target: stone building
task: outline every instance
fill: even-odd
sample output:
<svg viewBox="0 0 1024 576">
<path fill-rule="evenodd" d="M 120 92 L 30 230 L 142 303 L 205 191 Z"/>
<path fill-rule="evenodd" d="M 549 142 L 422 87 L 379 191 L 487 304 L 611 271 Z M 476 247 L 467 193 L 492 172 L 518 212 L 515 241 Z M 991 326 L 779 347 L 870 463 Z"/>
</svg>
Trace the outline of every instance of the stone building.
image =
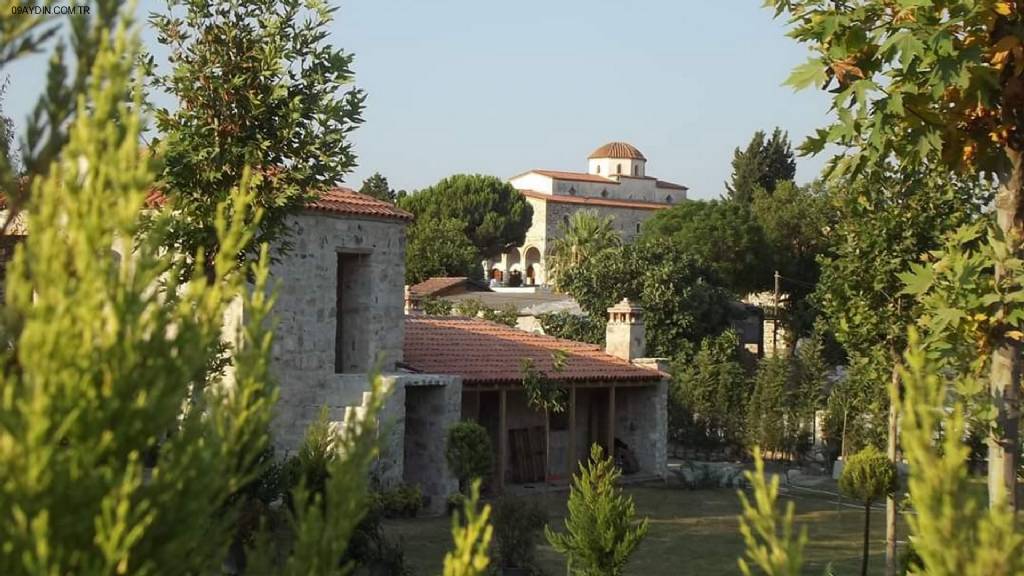
<svg viewBox="0 0 1024 576">
<path fill-rule="evenodd" d="M 447 429 L 463 418 L 477 419 L 491 430 L 504 467 L 499 480 L 522 481 L 523 440 L 548 424 L 552 465 L 542 468 L 540 480 L 564 479 L 592 442 L 619 447 L 619 454 L 632 454 L 641 472 L 662 477 L 666 465 L 667 383 L 655 360 L 644 360 L 642 311 L 626 303 L 610 310 L 609 349 L 524 332 L 476 319 L 405 315 L 404 259 L 406 226 L 413 216 L 392 205 L 339 187 L 325 193 L 292 218 L 292 251 L 272 264 L 271 275 L 277 294 L 271 368 L 281 387 L 272 436 L 279 456 L 294 452 L 325 406 L 330 421 L 339 425 L 362 410 L 369 387 L 368 375 L 376 370 L 392 389 L 381 418 L 381 454 L 374 473 L 384 487 L 403 482 L 421 487 L 431 511 L 439 512 L 457 485 L 444 460 Z M 525 357 L 568 390 L 569 406 L 564 416 L 550 419 L 527 407 L 520 368 Z M 564 371 L 553 371 L 552 352 L 566 350 Z M 236 310 L 228 322 L 241 321 L 245 310 Z"/>
<path fill-rule="evenodd" d="M 409 370 L 457 375 L 462 380 L 461 418 L 479 421 L 489 432 L 496 451 L 495 485 L 566 481 L 580 461 L 586 460 L 593 442 L 607 449 L 614 446 L 616 457 L 626 471 L 648 477 L 663 477 L 666 472 L 667 379 L 659 360 L 644 358 L 644 327 L 641 309 L 624 300 L 609 310 L 606 351 L 594 345 L 527 332 L 478 319 L 413 315 L 407 317 L 403 363 Z M 521 366 L 527 358 L 547 379 L 565 389 L 566 408 L 561 413 L 547 414 L 528 405 Z M 556 355 L 564 355 L 564 365 L 555 368 Z"/>
<path fill-rule="evenodd" d="M 557 239 L 572 213 L 582 210 L 595 210 L 599 215 L 613 217 L 616 228 L 627 243 L 639 233 L 642 223 L 661 210 L 686 199 L 687 187 L 648 176 L 646 169 L 646 158 L 636 147 L 623 142 L 611 142 L 598 148 L 588 157 L 588 172 L 532 170 L 511 178 L 509 182 L 526 197 L 533 209 L 533 221 L 523 245 L 485 263 L 490 277 L 501 280 L 514 271 L 520 272 L 526 285 L 545 284 L 545 259 L 552 240 Z"/>
<path fill-rule="evenodd" d="M 384 485 L 406 482 L 420 486 L 435 512 L 458 486 L 444 462 L 444 433 L 460 419 L 461 383 L 457 376 L 421 373 L 413 374 L 397 369 L 403 355 L 405 227 L 413 217 L 395 206 L 343 188 L 331 189 L 290 220 L 293 231 L 291 252 L 271 265 L 271 276 L 278 294 L 274 309 L 276 325 L 271 367 L 281 389 L 273 426 L 273 439 L 279 455 L 284 456 L 300 447 L 306 430 L 326 405 L 330 421 L 339 424 L 363 407 L 370 372 L 378 370 L 393 390 L 381 417 L 381 454 L 375 473 Z"/>
</svg>

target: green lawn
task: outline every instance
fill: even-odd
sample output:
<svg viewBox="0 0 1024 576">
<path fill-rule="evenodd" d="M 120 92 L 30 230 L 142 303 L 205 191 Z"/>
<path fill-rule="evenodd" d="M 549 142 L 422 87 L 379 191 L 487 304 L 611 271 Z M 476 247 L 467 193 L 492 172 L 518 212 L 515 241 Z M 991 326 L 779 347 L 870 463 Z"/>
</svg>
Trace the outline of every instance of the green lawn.
<svg viewBox="0 0 1024 576">
<path fill-rule="evenodd" d="M 634 556 L 626 574 L 641 576 L 734 575 L 739 573 L 735 559 L 743 552 L 737 517 L 740 507 L 735 491 L 726 489 L 693 491 L 656 486 L 627 488 L 627 492 L 635 499 L 639 513 L 650 518 L 651 527 L 647 537 Z M 806 573 L 819 576 L 830 561 L 838 575 L 859 574 L 863 510 L 844 507 L 838 513 L 835 501 L 822 498 L 801 496 L 795 499 L 797 524 L 807 527 L 810 542 L 806 552 Z M 420 576 L 431 576 L 440 573 L 443 555 L 450 545 L 450 518 L 432 518 L 386 521 L 388 534 L 402 540 L 408 561 Z M 882 575 L 884 566 L 884 512 L 872 511 L 872 557 L 869 573 Z M 567 492 L 531 495 L 548 507 L 552 526 L 561 527 Z M 552 576 L 564 574 L 563 559 L 544 543 L 537 552 L 542 568 Z"/>
</svg>

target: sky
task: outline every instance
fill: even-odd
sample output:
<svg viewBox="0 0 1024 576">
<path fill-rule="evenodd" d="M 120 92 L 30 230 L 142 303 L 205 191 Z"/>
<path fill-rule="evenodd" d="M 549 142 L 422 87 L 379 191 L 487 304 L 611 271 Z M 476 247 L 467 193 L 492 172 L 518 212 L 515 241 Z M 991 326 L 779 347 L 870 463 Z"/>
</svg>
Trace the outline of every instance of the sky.
<svg viewBox="0 0 1024 576">
<path fill-rule="evenodd" d="M 797 92 L 782 85 L 790 70 L 807 59 L 807 51 L 785 35 L 785 24 L 755 0 L 649 0 L 642 2 L 599 0 L 522 0 L 499 2 L 474 0 L 341 0 L 330 42 L 355 54 L 355 85 L 368 92 L 364 124 L 352 135 L 359 165 L 344 181 L 354 188 L 375 171 L 384 174 L 395 189 L 418 190 L 454 173 L 485 173 L 507 178 L 531 169 L 585 170 L 588 153 L 607 141 L 622 140 L 635 145 L 646 155 L 648 175 L 690 186 L 690 198 L 710 199 L 722 195 L 734 148 L 745 145 L 756 130 L 787 129 L 795 146 L 827 120 L 828 95 L 816 90 Z M 0 74 L 11 77 L 4 111 L 13 118 L 18 135 L 45 82 L 45 55 L 10 64 Z M 826 158 L 797 158 L 799 183 L 811 180 L 819 174 Z M 159 62 L 163 53 L 150 30 L 142 37 Z M 164 3 L 142 0 L 140 12 L 160 10 Z"/>
</svg>

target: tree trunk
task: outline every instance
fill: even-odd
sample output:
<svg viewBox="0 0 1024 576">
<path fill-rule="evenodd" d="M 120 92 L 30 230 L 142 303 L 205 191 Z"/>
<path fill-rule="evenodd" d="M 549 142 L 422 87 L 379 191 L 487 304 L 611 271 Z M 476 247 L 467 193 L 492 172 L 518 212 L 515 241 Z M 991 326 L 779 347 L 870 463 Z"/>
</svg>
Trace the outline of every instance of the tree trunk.
<svg viewBox="0 0 1024 576">
<path fill-rule="evenodd" d="M 1017 508 L 1016 487 L 1019 441 L 1019 389 L 1021 373 L 1021 347 L 1018 341 L 1003 334 L 994 342 L 990 376 L 990 393 L 997 412 L 996 426 L 988 440 L 988 483 L 990 504 L 995 504 L 999 498 L 1004 497 L 1006 507 L 1015 512 Z M 1006 153 L 1012 165 L 1012 171 L 1002 179 L 996 199 L 997 220 L 1013 253 L 1020 253 L 1021 232 L 1024 221 L 1024 154 L 1007 146 Z M 995 270 L 997 278 L 1004 273 L 1000 265 Z"/>
<path fill-rule="evenodd" d="M 869 556 L 869 548 L 870 516 L 871 502 L 867 501 L 865 505 L 863 545 L 863 552 L 862 559 L 861 576 L 866 576 Z"/>
<path fill-rule="evenodd" d="M 886 548 L 885 571 L 886 576 L 895 576 L 897 572 L 896 561 L 897 522 L 896 493 L 887 495 L 886 502 Z M 889 415 L 887 453 L 889 461 L 895 466 L 897 462 L 898 442 L 898 435 L 899 431 L 898 422 L 899 403 L 901 396 L 899 392 L 899 379 L 898 364 L 894 362 L 892 373 L 892 389 L 895 393 L 891 394 Z"/>
</svg>

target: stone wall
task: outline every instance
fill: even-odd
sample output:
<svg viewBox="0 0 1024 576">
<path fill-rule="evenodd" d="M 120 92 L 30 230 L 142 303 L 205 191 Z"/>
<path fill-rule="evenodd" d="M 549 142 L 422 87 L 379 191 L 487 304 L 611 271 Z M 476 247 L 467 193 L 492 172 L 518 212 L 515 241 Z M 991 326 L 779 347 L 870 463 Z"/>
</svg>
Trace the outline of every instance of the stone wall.
<svg viewBox="0 0 1024 576">
<path fill-rule="evenodd" d="M 615 423 L 616 437 L 626 443 L 636 456 L 642 472 L 656 474 L 663 477 L 667 471 L 667 381 L 662 380 L 655 385 L 640 387 L 624 387 L 616 389 Z"/>
<path fill-rule="evenodd" d="M 445 457 L 447 430 L 461 420 L 462 411 L 461 400 L 462 393 L 461 378 L 450 376 L 402 374 L 387 376 L 393 391 L 381 414 L 380 455 L 376 467 L 376 476 L 383 487 L 393 487 L 400 483 L 419 486 L 426 499 L 426 510 L 430 515 L 444 512 L 448 494 L 458 491 L 458 482 L 448 469 Z"/>
<path fill-rule="evenodd" d="M 388 373 L 401 358 L 404 333 L 404 222 L 356 218 L 309 212 L 293 217 L 292 250 L 271 266 L 271 278 L 278 295 L 274 310 L 276 325 L 271 367 L 280 385 L 280 396 L 273 430 L 275 446 L 287 453 L 300 445 L 306 429 L 317 417 L 322 406 L 328 406 L 331 421 L 342 422 L 347 408 L 362 405 L 363 394 L 367 389 L 367 370 L 375 366 Z M 338 329 L 338 306 L 339 254 L 345 255 L 347 262 L 342 303 L 341 333 Z M 339 335 L 344 346 L 343 363 L 337 364 Z"/>
<path fill-rule="evenodd" d="M 546 212 L 546 237 L 549 244 L 555 238 L 560 237 L 559 227 L 567 218 L 577 211 L 586 210 L 594 210 L 602 217 L 612 216 L 615 229 L 621 234 L 624 242 L 632 242 L 638 234 L 638 227 L 658 213 L 656 210 L 571 204 L 548 202 Z"/>
</svg>

